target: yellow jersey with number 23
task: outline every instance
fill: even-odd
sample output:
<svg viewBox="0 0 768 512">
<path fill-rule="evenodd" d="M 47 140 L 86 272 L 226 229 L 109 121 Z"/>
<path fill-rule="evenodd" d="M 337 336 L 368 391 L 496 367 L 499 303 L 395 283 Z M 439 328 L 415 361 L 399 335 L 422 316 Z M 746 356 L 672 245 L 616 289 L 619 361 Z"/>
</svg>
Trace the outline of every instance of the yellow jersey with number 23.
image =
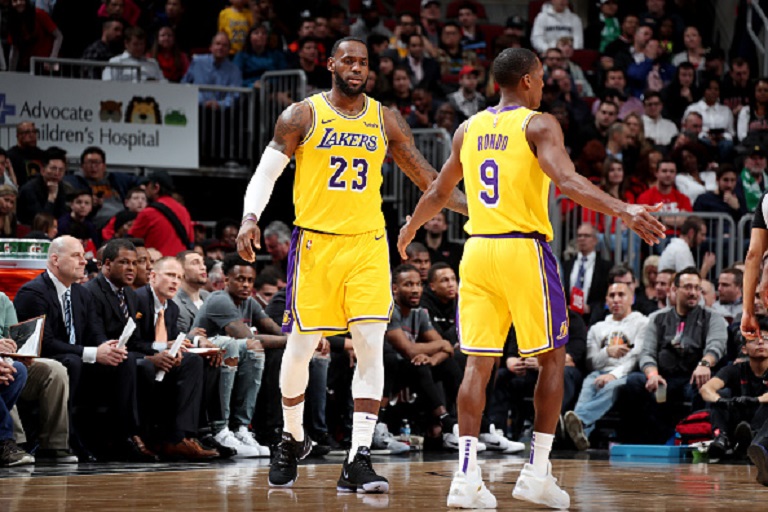
<svg viewBox="0 0 768 512">
<path fill-rule="evenodd" d="M 364 95 L 364 107 L 357 116 L 348 116 L 335 109 L 325 92 L 311 96 L 306 100 L 313 110 L 312 126 L 295 151 L 297 164 L 294 188 L 294 201 L 296 212 L 295 225 L 306 229 L 334 234 L 348 235 L 364 233 L 384 228 L 385 222 L 381 208 L 382 164 L 386 154 L 387 147 L 382 106 L 379 102 Z"/>
<path fill-rule="evenodd" d="M 548 214 L 548 199 L 550 179 L 542 170 L 526 138 L 527 123 L 537 112 L 518 106 L 511 106 L 500 109 L 490 108 L 471 117 L 466 126 L 460 158 L 462 164 L 468 207 L 469 219 L 464 228 L 469 235 L 488 235 L 514 232 L 527 233 L 538 233 L 545 236 L 547 241 L 553 240 L 553 233 Z"/>
</svg>

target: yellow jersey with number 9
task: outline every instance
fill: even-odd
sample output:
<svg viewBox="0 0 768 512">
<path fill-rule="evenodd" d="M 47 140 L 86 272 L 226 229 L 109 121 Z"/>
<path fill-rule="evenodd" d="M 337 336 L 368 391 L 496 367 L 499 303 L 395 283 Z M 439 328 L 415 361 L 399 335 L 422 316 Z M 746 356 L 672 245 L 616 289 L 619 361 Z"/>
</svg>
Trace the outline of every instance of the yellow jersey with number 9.
<svg viewBox="0 0 768 512">
<path fill-rule="evenodd" d="M 366 96 L 363 110 L 357 116 L 347 116 L 334 108 L 324 92 L 312 96 L 306 100 L 313 109 L 312 126 L 295 151 L 297 164 L 294 187 L 294 201 L 296 212 L 295 226 L 326 233 L 349 235 L 377 230 L 386 226 L 381 207 L 382 165 L 387 149 L 382 104 Z"/>
<path fill-rule="evenodd" d="M 537 112 L 518 106 L 511 106 L 498 109 L 490 108 L 471 117 L 466 124 L 463 142 L 460 154 L 468 206 L 469 219 L 464 228 L 469 235 L 488 235 L 514 232 L 543 234 L 549 242 L 554 236 L 548 214 L 549 177 L 544 173 L 530 147 L 526 137 L 527 124 Z"/>
</svg>

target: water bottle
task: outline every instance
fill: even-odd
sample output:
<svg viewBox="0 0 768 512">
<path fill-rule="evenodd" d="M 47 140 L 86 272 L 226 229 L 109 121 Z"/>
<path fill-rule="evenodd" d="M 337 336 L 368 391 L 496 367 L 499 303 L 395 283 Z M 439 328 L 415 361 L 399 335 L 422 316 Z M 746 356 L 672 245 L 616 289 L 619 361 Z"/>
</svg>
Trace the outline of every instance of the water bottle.
<svg viewBox="0 0 768 512">
<path fill-rule="evenodd" d="M 410 441 L 411 429 L 407 418 L 403 418 L 400 431 L 400 441 L 406 444 L 410 445 Z"/>
</svg>

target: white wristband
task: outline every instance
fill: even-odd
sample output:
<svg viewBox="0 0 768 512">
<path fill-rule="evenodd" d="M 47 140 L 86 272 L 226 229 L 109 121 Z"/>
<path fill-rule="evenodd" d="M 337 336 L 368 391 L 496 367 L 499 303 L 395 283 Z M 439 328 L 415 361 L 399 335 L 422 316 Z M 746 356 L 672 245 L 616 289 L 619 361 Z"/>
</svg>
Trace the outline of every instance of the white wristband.
<svg viewBox="0 0 768 512">
<path fill-rule="evenodd" d="M 267 204 L 273 190 L 276 181 L 282 173 L 291 159 L 281 152 L 274 149 L 268 146 L 264 151 L 259 164 L 247 188 L 244 201 L 244 216 L 248 214 L 253 214 L 260 218 Z"/>
</svg>

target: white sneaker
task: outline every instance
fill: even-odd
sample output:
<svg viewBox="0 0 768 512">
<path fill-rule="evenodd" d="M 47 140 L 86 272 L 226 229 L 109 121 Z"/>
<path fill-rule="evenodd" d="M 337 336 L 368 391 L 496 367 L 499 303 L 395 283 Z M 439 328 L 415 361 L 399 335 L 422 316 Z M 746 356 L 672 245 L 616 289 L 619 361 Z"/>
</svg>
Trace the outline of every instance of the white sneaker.
<svg viewBox="0 0 768 512">
<path fill-rule="evenodd" d="M 488 450 L 497 451 L 507 454 L 516 453 L 525 450 L 525 444 L 509 440 L 492 424 L 490 426 L 489 433 L 481 433 L 479 437 L 479 441 L 483 442 L 487 447 Z"/>
<path fill-rule="evenodd" d="M 443 433 L 443 447 L 454 450 L 459 450 L 459 428 L 458 424 L 455 424 L 452 432 L 448 433 Z M 476 449 L 478 453 L 481 452 L 486 451 L 488 448 L 485 442 L 478 440 Z"/>
<path fill-rule="evenodd" d="M 252 447 L 244 444 L 227 428 L 225 428 L 218 433 L 214 437 L 217 442 L 222 445 L 237 451 L 233 458 L 240 458 L 259 457 L 259 451 Z"/>
<path fill-rule="evenodd" d="M 263 457 L 270 457 L 270 452 L 269 448 L 259 444 L 253 436 L 246 426 L 240 426 L 237 432 L 234 433 L 235 438 L 239 441 L 244 445 L 254 448 L 258 451 L 258 456 Z"/>
<path fill-rule="evenodd" d="M 395 439 L 394 435 L 390 433 L 386 424 L 384 423 L 377 423 L 375 427 L 371 448 L 371 453 L 375 455 L 401 454 L 410 452 L 410 445 Z"/>
<path fill-rule="evenodd" d="M 551 474 L 551 463 L 549 463 L 546 477 L 539 477 L 534 470 L 532 464 L 526 463 L 523 467 L 512 494 L 514 498 L 527 501 L 557 509 L 567 509 L 570 505 L 570 498 L 568 494 L 557 485 L 557 480 Z"/>
<path fill-rule="evenodd" d="M 457 471 L 454 475 L 447 500 L 447 506 L 452 508 L 473 509 L 495 509 L 497 505 L 497 501 L 493 494 L 487 489 L 482 479 L 480 468 L 478 467 L 474 475 L 465 475 L 462 471 Z"/>
<path fill-rule="evenodd" d="M 585 434 L 582 421 L 574 411 L 567 411 L 564 417 L 565 431 L 571 439 L 578 450 L 581 451 L 587 450 L 590 446 L 589 440 Z"/>
</svg>

